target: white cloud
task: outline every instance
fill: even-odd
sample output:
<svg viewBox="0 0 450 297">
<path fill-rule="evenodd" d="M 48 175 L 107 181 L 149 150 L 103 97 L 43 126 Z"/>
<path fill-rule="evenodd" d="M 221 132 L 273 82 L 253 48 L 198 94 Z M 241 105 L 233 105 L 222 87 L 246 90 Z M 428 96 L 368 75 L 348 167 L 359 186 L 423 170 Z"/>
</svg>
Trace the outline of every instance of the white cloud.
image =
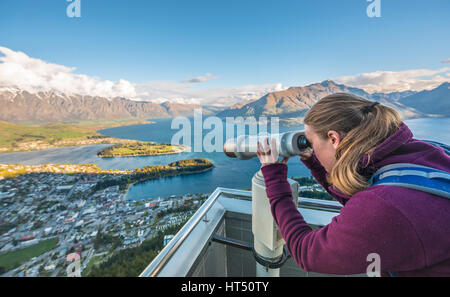
<svg viewBox="0 0 450 297">
<path fill-rule="evenodd" d="M 449 66 L 438 70 L 423 69 L 400 71 L 396 72 L 392 71 L 378 71 L 370 73 L 365 73 L 353 76 L 346 76 L 334 79 L 336 82 L 350 86 L 361 88 L 370 93 L 381 92 L 387 93 L 391 92 L 411 90 L 416 91 L 429 90 L 437 87 L 444 82 L 450 82 L 450 78 L 448 78 L 450 69 Z"/>
<path fill-rule="evenodd" d="M 201 76 L 186 80 L 185 80 L 182 82 L 189 83 L 200 83 L 209 81 L 210 80 L 217 79 L 219 78 L 209 73 L 208 72 L 205 76 Z"/>
<path fill-rule="evenodd" d="M 0 52 L 5 56 L 0 56 L 0 87 L 9 87 L 13 86 L 30 92 L 49 91 L 53 91 L 72 94 L 73 93 L 84 95 L 111 97 L 119 96 L 124 97 L 136 97 L 137 95 L 134 85 L 130 82 L 122 79 L 117 82 L 106 80 L 100 80 L 81 74 L 73 73 L 77 68 L 60 65 L 45 62 L 39 59 L 32 58 L 20 51 L 17 52 L 4 47 L 0 47 Z"/>
<path fill-rule="evenodd" d="M 199 90 L 195 88 L 199 83 L 218 78 L 210 73 L 205 75 L 180 82 L 174 81 L 153 81 L 143 84 L 137 84 L 122 79 L 116 82 L 91 77 L 87 75 L 74 73 L 77 68 L 49 63 L 39 59 L 33 58 L 22 52 L 13 50 L 0 46 L 0 66 L 0 87 L 14 87 L 34 93 L 41 91 L 54 91 L 63 93 L 109 97 L 124 97 L 136 100 L 145 100 L 159 102 L 169 101 L 178 103 L 205 104 L 228 106 L 239 102 L 257 99 L 269 92 L 282 90 L 283 86 L 279 83 L 263 85 L 251 85 L 232 88 L 220 88 Z"/>
<path fill-rule="evenodd" d="M 441 63 L 446 64 L 450 64 L 450 58 L 448 59 L 441 62 Z"/>
</svg>

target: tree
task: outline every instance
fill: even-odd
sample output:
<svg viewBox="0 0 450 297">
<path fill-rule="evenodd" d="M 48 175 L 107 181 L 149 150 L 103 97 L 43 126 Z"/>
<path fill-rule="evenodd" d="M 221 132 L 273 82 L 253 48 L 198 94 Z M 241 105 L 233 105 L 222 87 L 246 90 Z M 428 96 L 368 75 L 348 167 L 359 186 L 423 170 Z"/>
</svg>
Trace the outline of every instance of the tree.
<svg viewBox="0 0 450 297">
<path fill-rule="evenodd" d="M 176 226 L 169 227 L 163 232 L 158 232 L 157 236 L 145 241 L 138 247 L 125 249 L 113 254 L 108 260 L 98 265 L 93 266 L 91 271 L 88 276 L 91 277 L 129 277 L 138 276 L 145 268 L 158 254 L 163 247 L 163 241 L 164 235 L 177 233 L 176 232 L 186 223 L 184 222 Z"/>
</svg>

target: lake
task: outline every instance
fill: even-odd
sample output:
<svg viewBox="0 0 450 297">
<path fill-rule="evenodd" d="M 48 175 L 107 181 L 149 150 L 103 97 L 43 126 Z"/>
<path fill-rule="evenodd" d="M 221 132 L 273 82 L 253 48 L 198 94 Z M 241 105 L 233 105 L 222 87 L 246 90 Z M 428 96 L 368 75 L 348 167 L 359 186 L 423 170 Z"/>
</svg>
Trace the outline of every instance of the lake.
<svg viewBox="0 0 450 297">
<path fill-rule="evenodd" d="M 51 163 L 68 164 L 96 164 L 103 169 L 133 169 L 151 165 L 167 164 L 179 160 L 193 158 L 207 158 L 213 162 L 215 166 L 213 170 L 203 173 L 166 178 L 139 183 L 129 189 L 127 198 L 137 200 L 193 193 L 210 193 L 218 187 L 245 189 L 250 189 L 252 175 L 259 170 L 260 164 L 257 158 L 246 161 L 227 158 L 224 153 L 186 152 L 174 155 L 137 157 L 98 158 L 96 152 L 110 145 L 93 145 L 91 146 L 58 148 L 40 151 L 0 154 L 0 163 L 7 164 L 19 164 L 35 165 Z M 170 143 L 173 135 L 179 130 L 171 130 L 171 119 L 153 120 L 156 124 L 144 124 L 100 130 L 103 135 L 119 138 Z M 425 118 L 405 121 L 414 134 L 415 138 L 420 139 L 432 140 L 444 143 L 449 143 L 450 129 L 450 118 Z M 298 156 L 288 161 L 289 170 L 288 176 L 310 176 L 309 171 L 300 161 Z M 280 132 L 302 130 L 304 126 L 280 127 Z M 206 130 L 203 135 L 210 131 Z"/>
</svg>

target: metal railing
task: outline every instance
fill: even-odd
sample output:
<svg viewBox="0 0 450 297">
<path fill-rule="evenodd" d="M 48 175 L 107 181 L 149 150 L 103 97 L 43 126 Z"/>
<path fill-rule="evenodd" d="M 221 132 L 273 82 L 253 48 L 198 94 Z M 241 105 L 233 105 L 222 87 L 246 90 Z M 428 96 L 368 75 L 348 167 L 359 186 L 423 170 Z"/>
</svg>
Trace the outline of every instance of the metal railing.
<svg viewBox="0 0 450 297">
<path fill-rule="evenodd" d="M 166 264 L 198 224 L 202 221 L 207 222 L 207 213 L 221 195 L 225 197 L 230 196 L 234 198 L 241 197 L 246 200 L 251 199 L 251 191 L 238 190 L 234 189 L 222 188 L 218 187 L 209 197 L 191 218 L 177 233 L 173 238 L 163 249 L 157 256 L 145 269 L 140 275 L 140 277 L 156 277 L 161 271 Z M 327 210 L 335 212 L 339 210 L 341 207 L 339 203 L 334 201 L 327 201 L 315 199 L 302 198 L 299 206 L 305 207 L 320 208 L 323 210 Z"/>
<path fill-rule="evenodd" d="M 141 274 L 140 277 L 155 277 L 178 249 L 184 241 L 198 224 L 202 220 L 207 217 L 207 213 L 219 197 L 223 194 L 227 194 L 235 196 L 250 197 L 252 192 L 232 189 L 217 188 L 197 211 L 194 215 L 182 228 L 158 255 L 147 267 Z"/>
<path fill-rule="evenodd" d="M 311 208 L 328 211 L 339 212 L 343 206 L 338 202 L 337 201 L 325 200 L 316 199 L 299 197 L 298 207 Z"/>
</svg>

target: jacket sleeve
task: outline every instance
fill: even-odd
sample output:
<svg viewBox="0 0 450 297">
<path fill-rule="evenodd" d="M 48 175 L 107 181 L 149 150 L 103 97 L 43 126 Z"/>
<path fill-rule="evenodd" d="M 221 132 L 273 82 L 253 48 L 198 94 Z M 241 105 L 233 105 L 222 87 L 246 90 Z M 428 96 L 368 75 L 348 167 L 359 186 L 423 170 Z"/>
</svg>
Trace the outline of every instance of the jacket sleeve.
<svg viewBox="0 0 450 297">
<path fill-rule="evenodd" d="M 266 184 L 266 191 L 270 201 L 272 213 L 294 261 L 305 271 L 330 274 L 365 274 L 369 265 L 368 258 L 370 254 L 377 253 L 381 260 L 381 272 L 392 271 L 411 270 L 417 268 L 408 266 L 412 257 L 423 254 L 423 250 L 415 232 L 406 218 L 395 208 L 390 206 L 382 199 L 371 194 L 355 196 L 342 208 L 341 213 L 332 219 L 331 223 L 317 230 L 312 230 L 306 222 L 292 201 L 287 178 L 287 166 L 283 164 L 272 164 L 262 168 Z"/>
<path fill-rule="evenodd" d="M 321 184 L 328 193 L 335 199 L 344 206 L 349 197 L 333 187 L 332 185 L 328 183 L 327 178 L 327 173 L 325 169 L 315 155 L 313 153 L 312 157 L 306 160 L 301 160 L 304 164 L 310 171 L 313 176 L 319 184 Z"/>
</svg>

